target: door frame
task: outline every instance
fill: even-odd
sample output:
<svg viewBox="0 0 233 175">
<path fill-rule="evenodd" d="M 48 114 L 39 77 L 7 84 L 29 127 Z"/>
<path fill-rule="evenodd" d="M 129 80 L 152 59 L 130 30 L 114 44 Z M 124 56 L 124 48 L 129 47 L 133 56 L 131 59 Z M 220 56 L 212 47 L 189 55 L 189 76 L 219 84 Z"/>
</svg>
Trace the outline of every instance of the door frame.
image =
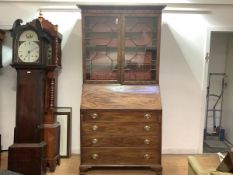
<svg viewBox="0 0 233 175">
<path fill-rule="evenodd" d="M 204 71 L 202 87 L 202 111 L 201 124 L 202 122 L 201 130 L 202 136 L 200 145 L 202 146 L 201 151 L 203 154 L 203 147 L 204 137 L 204 133 L 206 117 L 206 100 L 207 90 L 208 78 L 209 60 L 210 50 L 212 33 L 215 32 L 222 32 L 220 33 L 228 32 L 226 33 L 231 32 L 233 33 L 233 27 L 209 27 L 208 29 L 207 27 L 206 40 L 205 49 L 205 54 Z"/>
</svg>

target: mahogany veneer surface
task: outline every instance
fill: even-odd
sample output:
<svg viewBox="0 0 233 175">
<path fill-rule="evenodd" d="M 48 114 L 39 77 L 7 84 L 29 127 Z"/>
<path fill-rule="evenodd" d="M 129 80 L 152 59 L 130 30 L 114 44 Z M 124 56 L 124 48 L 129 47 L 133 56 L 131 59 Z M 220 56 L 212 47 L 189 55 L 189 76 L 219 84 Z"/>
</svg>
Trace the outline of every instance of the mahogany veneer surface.
<svg viewBox="0 0 233 175">
<path fill-rule="evenodd" d="M 106 85 L 84 84 L 83 87 L 81 109 L 139 109 L 156 110 L 160 110 L 162 109 L 161 104 L 160 91 L 159 86 L 151 85 Z"/>
</svg>

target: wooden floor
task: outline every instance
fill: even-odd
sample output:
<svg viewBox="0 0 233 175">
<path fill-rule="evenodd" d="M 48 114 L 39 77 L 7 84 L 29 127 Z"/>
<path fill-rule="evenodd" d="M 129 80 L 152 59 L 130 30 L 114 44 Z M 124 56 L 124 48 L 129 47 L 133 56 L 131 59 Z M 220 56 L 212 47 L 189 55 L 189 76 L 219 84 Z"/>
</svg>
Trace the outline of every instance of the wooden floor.
<svg viewBox="0 0 233 175">
<path fill-rule="evenodd" d="M 188 174 L 187 169 L 188 168 L 187 163 L 187 155 L 163 155 L 162 157 L 163 171 L 163 175 L 186 175 Z M 67 159 L 61 159 L 61 165 L 57 167 L 55 172 L 51 173 L 47 173 L 47 175 L 78 175 L 79 171 L 79 167 L 80 159 L 79 155 L 73 155 L 71 158 Z M 111 170 L 105 171 L 101 170 L 91 171 L 86 174 L 89 175 L 150 175 L 154 174 L 153 172 L 149 171 L 143 171 L 121 170 L 109 171 Z M 3 152 L 1 156 L 1 163 L 0 170 L 8 169 L 7 168 L 7 152 Z"/>
</svg>

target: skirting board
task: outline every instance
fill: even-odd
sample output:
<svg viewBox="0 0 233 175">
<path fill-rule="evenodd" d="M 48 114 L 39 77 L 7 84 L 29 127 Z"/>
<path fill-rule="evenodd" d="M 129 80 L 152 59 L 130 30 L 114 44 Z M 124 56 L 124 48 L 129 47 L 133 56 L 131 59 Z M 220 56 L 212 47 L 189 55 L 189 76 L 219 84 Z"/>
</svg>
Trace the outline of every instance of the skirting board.
<svg viewBox="0 0 233 175">
<path fill-rule="evenodd" d="M 71 154 L 80 154 L 80 148 L 74 148 L 71 150 Z"/>
<path fill-rule="evenodd" d="M 203 148 L 195 149 L 181 149 L 167 148 L 163 148 L 162 150 L 162 154 L 202 154 L 203 152 Z"/>
</svg>

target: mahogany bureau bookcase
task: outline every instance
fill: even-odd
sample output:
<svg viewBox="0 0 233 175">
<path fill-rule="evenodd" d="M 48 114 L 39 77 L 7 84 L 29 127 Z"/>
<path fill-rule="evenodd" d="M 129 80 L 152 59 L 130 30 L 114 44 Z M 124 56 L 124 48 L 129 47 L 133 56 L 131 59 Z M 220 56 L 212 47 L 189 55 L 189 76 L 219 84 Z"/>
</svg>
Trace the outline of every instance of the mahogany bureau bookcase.
<svg viewBox="0 0 233 175">
<path fill-rule="evenodd" d="M 153 171 L 158 175 L 162 175 L 161 154 L 161 147 L 162 113 L 159 84 L 159 68 L 160 46 L 161 20 L 161 12 L 164 6 L 103 6 L 77 5 L 81 9 L 82 19 L 83 68 L 83 81 L 82 98 L 80 110 L 81 146 L 81 154 L 80 175 L 84 175 L 87 171 L 98 168 L 125 168 L 148 169 Z"/>
</svg>

